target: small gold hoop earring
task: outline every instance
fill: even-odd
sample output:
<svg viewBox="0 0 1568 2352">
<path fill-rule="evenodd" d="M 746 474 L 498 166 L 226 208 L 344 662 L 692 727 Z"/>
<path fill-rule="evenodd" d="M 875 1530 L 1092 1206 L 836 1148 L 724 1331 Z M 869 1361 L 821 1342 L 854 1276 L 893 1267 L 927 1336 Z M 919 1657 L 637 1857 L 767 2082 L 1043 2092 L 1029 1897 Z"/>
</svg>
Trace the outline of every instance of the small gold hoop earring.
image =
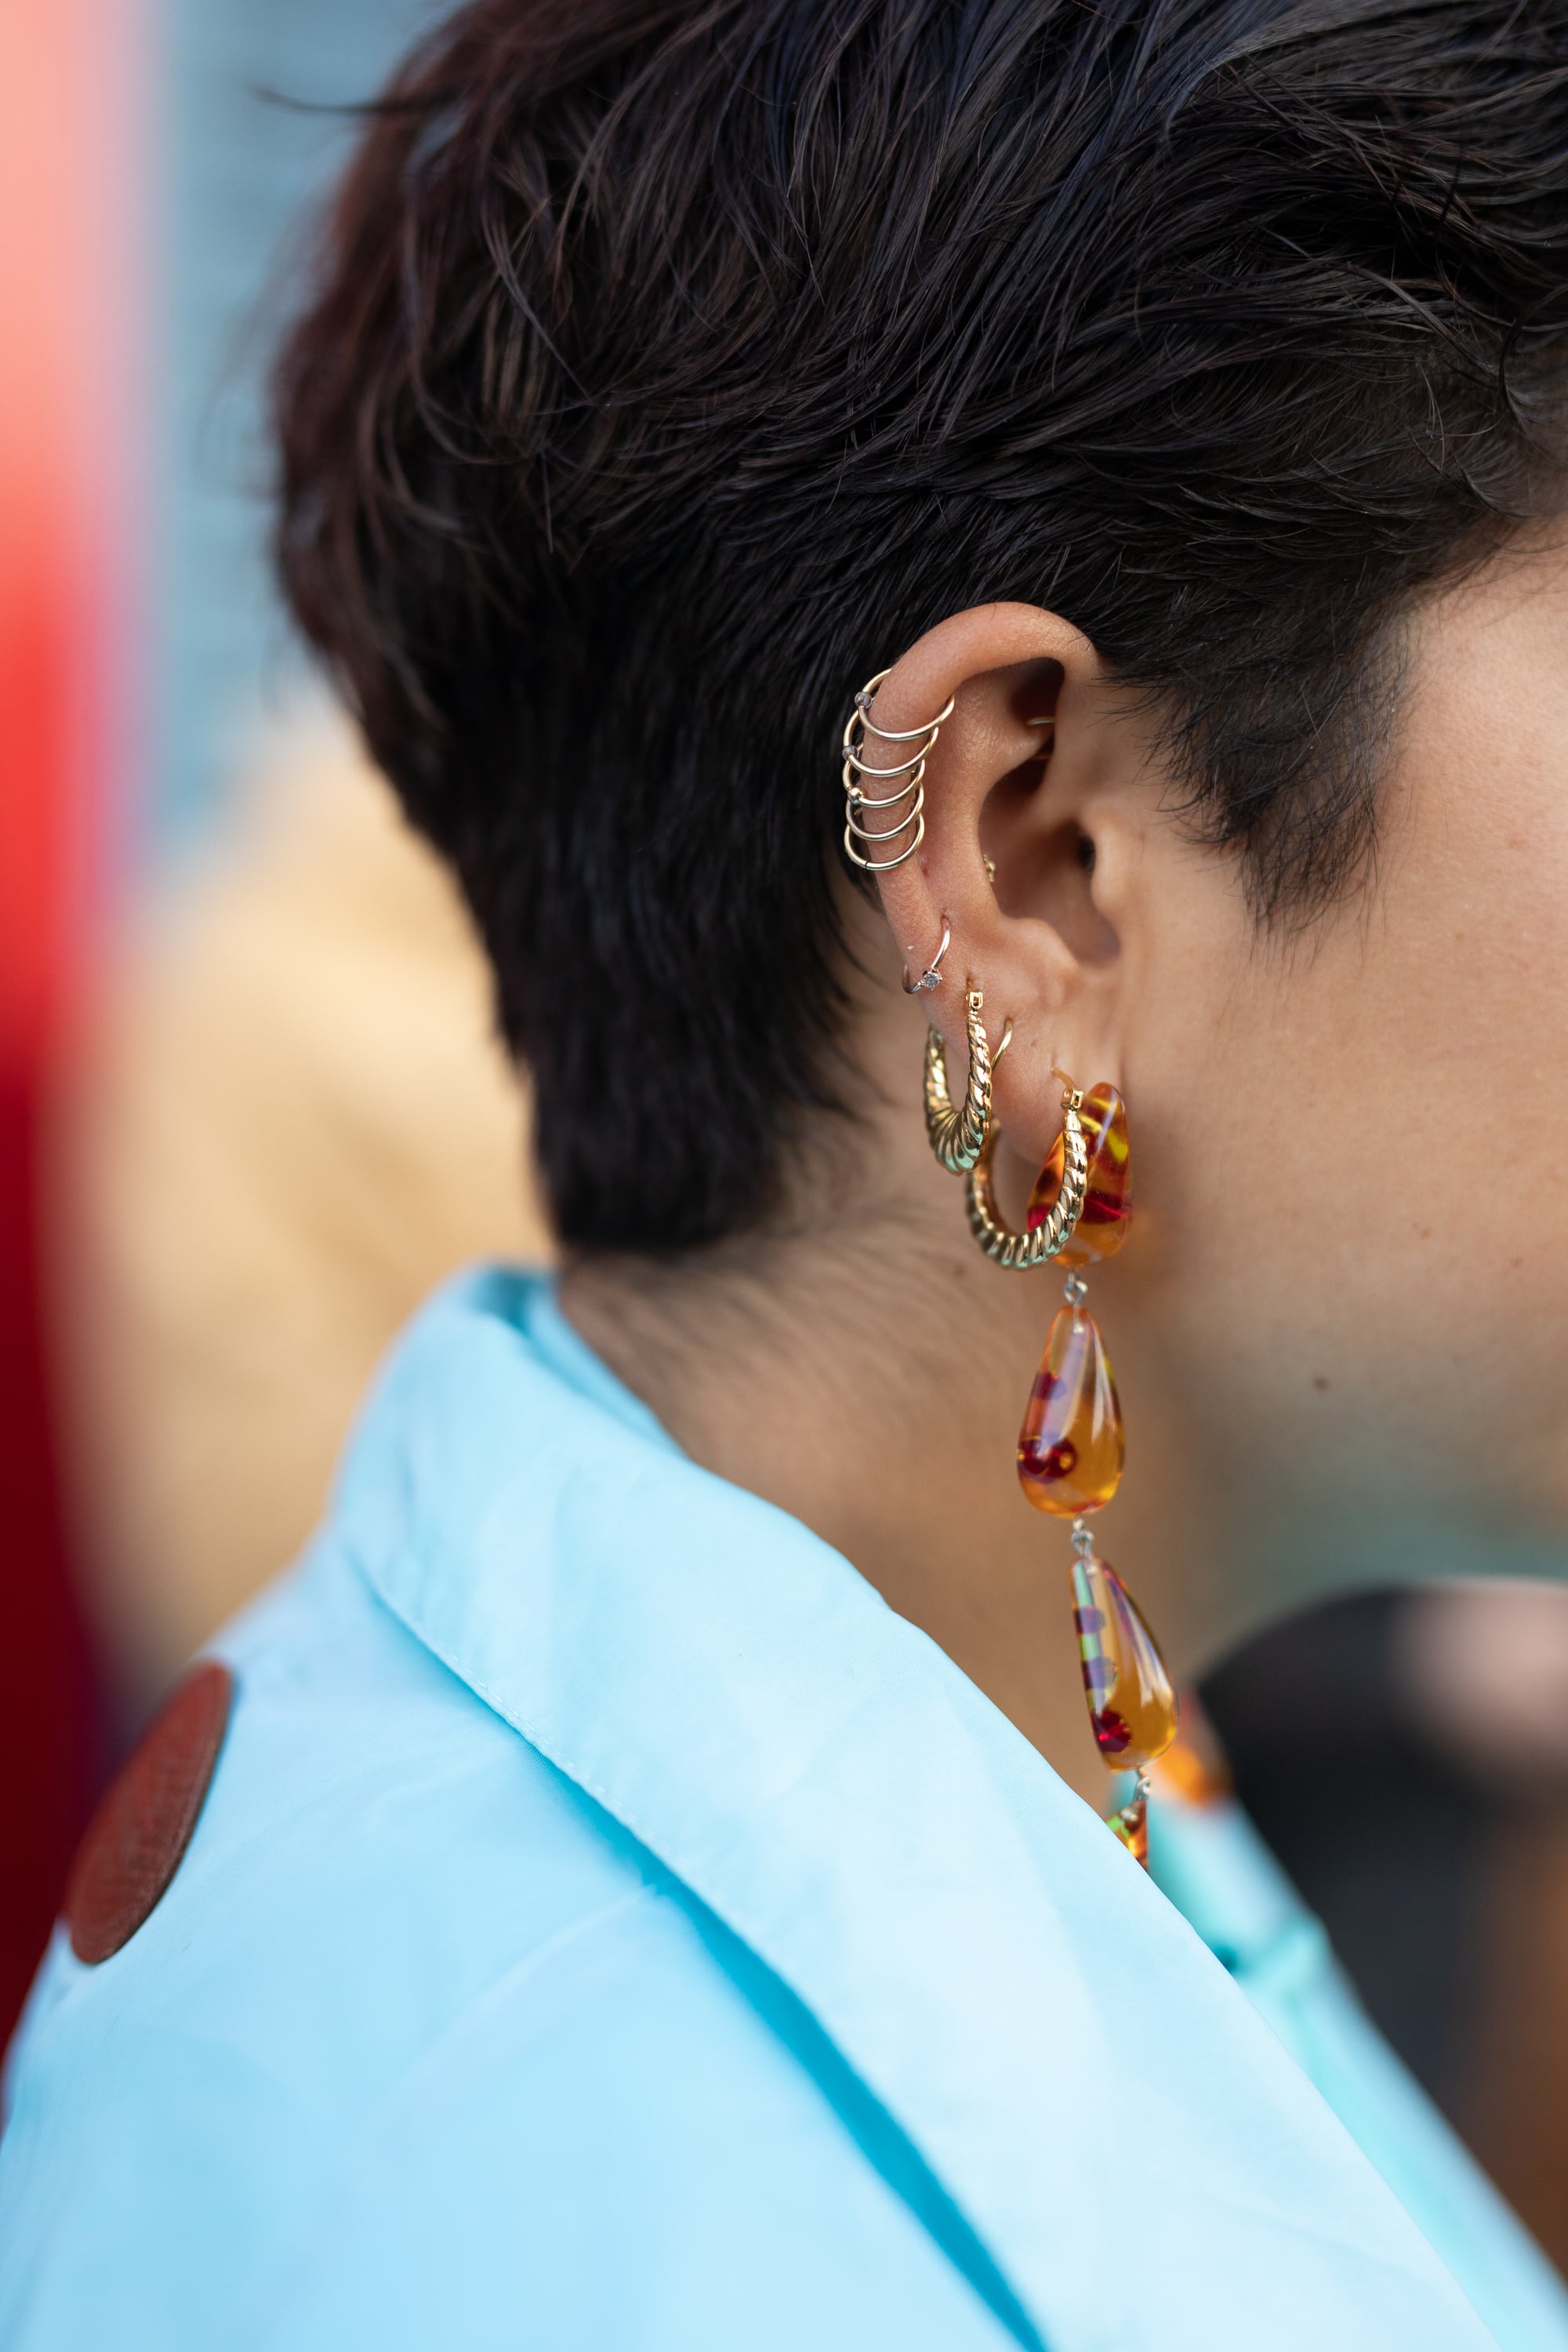
<svg viewBox="0 0 1568 2352">
<path fill-rule="evenodd" d="M 963 1104 L 955 1108 L 951 1097 L 942 1037 L 933 1026 L 928 1030 L 924 1071 L 924 1100 L 927 1134 L 933 1154 L 942 1167 L 954 1174 L 973 1169 L 981 1153 L 990 1121 L 993 1060 L 981 1018 L 983 993 L 971 989 L 964 996 L 969 1068 Z"/>
<path fill-rule="evenodd" d="M 992 1181 L 993 1164 L 1000 1129 L 989 1122 L 980 1149 L 971 1164 L 967 1192 L 970 1229 L 985 1255 L 1003 1267 L 1027 1271 L 1056 1256 L 1069 1242 L 1082 1212 L 1088 1181 L 1088 1148 L 1079 1115 L 1083 1100 L 1082 1092 L 1066 1079 L 1062 1100 L 1064 1163 L 1060 1188 L 1047 1217 L 1021 1234 L 1006 1226 L 996 1212 Z"/>
<path fill-rule="evenodd" d="M 951 940 L 951 927 L 944 921 L 941 941 L 931 962 L 915 981 L 909 978 L 907 964 L 902 967 L 900 984 L 904 992 L 910 995 L 935 991 L 942 983 L 941 965 Z"/>
</svg>

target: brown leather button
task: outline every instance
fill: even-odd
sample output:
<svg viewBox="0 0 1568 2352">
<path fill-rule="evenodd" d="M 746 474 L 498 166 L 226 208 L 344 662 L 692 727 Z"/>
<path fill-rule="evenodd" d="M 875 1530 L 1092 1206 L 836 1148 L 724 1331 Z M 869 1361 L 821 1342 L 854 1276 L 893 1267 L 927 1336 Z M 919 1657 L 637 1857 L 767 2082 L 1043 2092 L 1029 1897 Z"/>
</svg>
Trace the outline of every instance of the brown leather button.
<svg viewBox="0 0 1568 2352">
<path fill-rule="evenodd" d="M 64 1908 L 73 1952 L 84 1963 L 99 1964 L 119 1951 L 144 1923 L 174 1877 L 205 1801 L 227 1724 L 234 1678 L 226 1664 L 209 1659 L 184 1676 L 100 1801 L 74 1863 Z"/>
</svg>

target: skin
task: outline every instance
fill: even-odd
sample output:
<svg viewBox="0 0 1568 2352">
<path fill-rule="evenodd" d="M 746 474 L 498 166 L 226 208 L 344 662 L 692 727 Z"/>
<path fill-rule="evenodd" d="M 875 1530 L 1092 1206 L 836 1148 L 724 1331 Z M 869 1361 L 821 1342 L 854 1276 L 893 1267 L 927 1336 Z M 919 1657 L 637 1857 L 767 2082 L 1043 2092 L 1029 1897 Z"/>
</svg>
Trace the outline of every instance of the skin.
<svg viewBox="0 0 1568 2352">
<path fill-rule="evenodd" d="M 1568 1041 L 1568 549 L 1533 541 L 1431 597 L 1408 623 L 1408 671 L 1371 873 L 1310 923 L 1259 931 L 1237 859 L 1197 845 L 1177 804 L 1150 713 L 1129 707 L 1085 637 L 1056 614 L 1009 604 L 954 614 L 903 654 L 877 697 L 880 724 L 909 729 L 957 698 L 928 766 L 922 849 L 880 882 L 881 910 L 845 888 L 854 961 L 845 1047 L 861 1118 L 803 1130 L 789 1204 L 770 1234 L 668 1268 L 605 1259 L 569 1268 L 563 1297 L 575 1325 L 699 1462 L 791 1511 L 845 1554 L 894 1607 L 926 1630 L 1081 1792 L 1103 1803 L 1106 1784 L 1085 1721 L 1066 1593 L 1068 1529 L 1026 1507 L 1013 1470 L 1016 1430 L 1061 1284 L 1058 1272 L 1002 1273 L 968 1236 L 961 1182 L 934 1166 L 923 1135 L 920 1066 L 927 1012 L 946 1037 L 954 1096 L 963 1084 L 963 986 L 980 987 L 993 1047 L 1010 1016 L 1015 1038 L 995 1076 L 998 1199 L 1013 1224 L 1060 1126 L 1058 1068 L 1120 1087 L 1129 1105 L 1135 1202 L 1132 1238 L 1089 1290 L 1115 1368 L 1128 1430 L 1128 1470 L 1096 1533 L 1153 1623 L 1173 1674 L 1189 1678 L 1276 1613 L 1347 1587 L 1459 1571 L 1535 1572 L 1552 1562 L 1568 1509 L 1568 1097 L 1550 1080 Z M 906 997 L 899 973 L 928 963 L 947 922 L 953 935 L 935 996 Z"/>
</svg>

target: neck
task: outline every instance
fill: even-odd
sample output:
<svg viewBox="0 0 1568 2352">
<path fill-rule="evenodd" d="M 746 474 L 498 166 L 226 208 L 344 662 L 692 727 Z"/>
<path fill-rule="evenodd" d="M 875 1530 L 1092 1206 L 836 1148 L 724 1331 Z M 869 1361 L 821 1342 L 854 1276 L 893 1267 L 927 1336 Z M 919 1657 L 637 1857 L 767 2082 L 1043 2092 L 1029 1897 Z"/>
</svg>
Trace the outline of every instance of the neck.
<svg viewBox="0 0 1568 2352">
<path fill-rule="evenodd" d="M 574 1262 L 563 1280 L 563 1307 L 584 1338 L 700 1465 L 786 1510 L 845 1556 L 896 1611 L 923 1629 L 1089 1801 L 1103 1808 L 1109 1786 L 1088 1728 L 1069 1610 L 1068 1528 L 1030 1511 L 1019 1494 L 1012 1459 L 1016 1432 L 1059 1287 L 1047 1275 L 1002 1276 L 972 1247 L 956 1184 L 926 1160 L 907 1157 L 891 1197 L 881 1153 L 881 1195 L 874 1213 L 839 1210 L 838 1221 L 667 1265 L 610 1256 Z M 1125 1556 L 1130 1580 L 1167 1638 L 1171 1580 L 1144 1571 L 1142 1541 Z M 853 1189 L 826 1186 L 824 1196 L 854 1199 Z M 1119 1503 L 1117 1536 L 1132 1526 Z"/>
</svg>

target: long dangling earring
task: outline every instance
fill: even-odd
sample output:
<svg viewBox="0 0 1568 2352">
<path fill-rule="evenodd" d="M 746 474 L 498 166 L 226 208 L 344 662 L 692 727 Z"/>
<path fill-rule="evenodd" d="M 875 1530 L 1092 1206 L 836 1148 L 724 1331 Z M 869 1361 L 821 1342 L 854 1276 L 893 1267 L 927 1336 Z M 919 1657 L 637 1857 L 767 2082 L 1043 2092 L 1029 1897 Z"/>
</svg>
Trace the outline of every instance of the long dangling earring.
<svg viewBox="0 0 1568 2352">
<path fill-rule="evenodd" d="M 1131 1214 L 1130 1150 L 1125 1106 L 1115 1087 L 1100 1084 L 1084 1094 L 1065 1081 L 1062 1133 L 1034 1184 L 1023 1234 L 1006 1229 L 996 1214 L 989 1177 L 997 1138 L 992 1127 L 969 1174 L 970 1222 L 976 1239 L 994 1263 L 1019 1270 L 1053 1257 L 1067 1270 L 1066 1304 L 1053 1319 L 1017 1442 L 1017 1472 L 1025 1496 L 1037 1510 L 1071 1521 L 1073 1616 L 1089 1719 L 1100 1753 L 1110 1772 L 1135 1774 L 1132 1795 L 1110 1816 L 1110 1826 L 1141 1863 L 1147 1864 L 1147 1769 L 1171 1744 L 1177 1733 L 1177 1696 L 1153 1636 L 1114 1568 L 1099 1556 L 1089 1520 L 1116 1493 L 1125 1462 L 1124 1427 L 1114 1380 L 1099 1327 L 1086 1308 L 1083 1269 L 1111 1257 L 1126 1238 Z"/>
</svg>

